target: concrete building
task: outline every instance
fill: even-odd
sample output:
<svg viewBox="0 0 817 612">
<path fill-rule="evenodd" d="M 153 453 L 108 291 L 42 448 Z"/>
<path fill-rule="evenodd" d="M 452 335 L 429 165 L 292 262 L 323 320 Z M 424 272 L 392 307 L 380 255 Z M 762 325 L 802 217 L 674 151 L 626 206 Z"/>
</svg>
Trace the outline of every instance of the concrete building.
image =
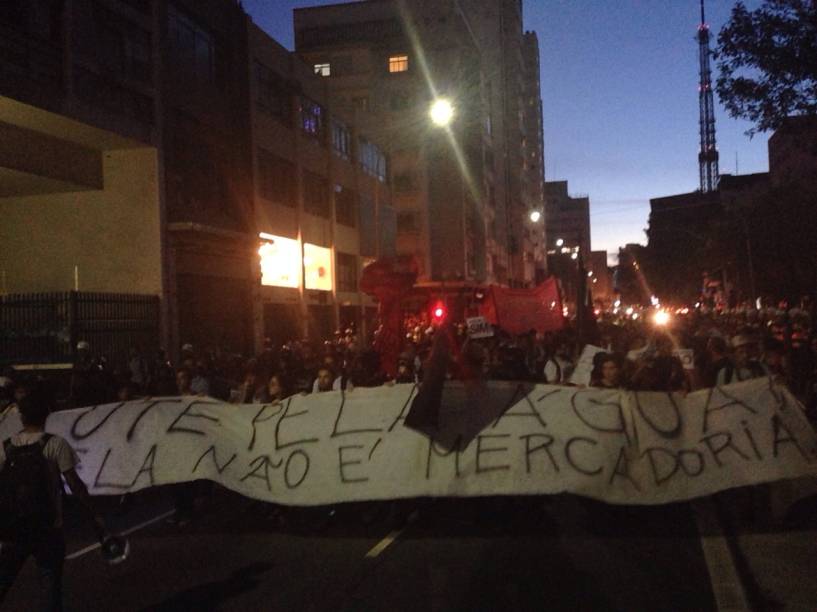
<svg viewBox="0 0 817 612">
<path fill-rule="evenodd" d="M 585 258 L 589 256 L 591 243 L 590 226 L 590 205 L 588 196 L 569 196 L 567 181 L 547 181 L 545 185 L 545 225 L 547 229 L 548 252 L 556 251 L 560 253 L 565 249 L 572 250 L 578 248 L 585 254 Z"/>
<path fill-rule="evenodd" d="M 539 50 L 538 38 L 535 32 L 525 32 L 524 37 L 523 55 L 525 74 L 524 84 L 523 147 L 523 197 L 528 210 L 526 216 L 522 210 L 526 241 L 523 250 L 525 265 L 524 281 L 529 284 L 532 272 L 534 281 L 539 284 L 547 274 L 547 230 L 544 212 L 545 200 L 545 179 L 543 117 L 541 94 Z M 530 211 L 535 211 L 541 214 L 540 220 L 535 222 L 531 220 Z"/>
<path fill-rule="evenodd" d="M 384 156 L 373 135 L 329 111 L 326 88 L 304 65 L 257 30 L 236 0 L 74 0 L 66 4 L 40 0 L 8 0 L 0 5 L 0 253 L 3 294 L 22 294 L 70 291 L 153 295 L 161 298 L 161 343 L 175 353 L 183 343 L 250 353 L 266 333 L 323 336 L 341 323 L 359 322 L 372 304 L 357 292 L 357 277 L 364 258 L 393 251 L 395 217 L 389 203 Z M 262 285 L 259 249 L 269 255 L 272 239 L 259 237 L 259 232 L 296 241 L 294 295 Z M 303 316 L 292 330 L 274 306 L 292 303 Z"/>
<path fill-rule="evenodd" d="M 608 265 L 606 251 L 592 251 L 590 258 L 586 265 L 588 276 L 587 285 L 591 292 L 594 302 L 600 302 L 606 305 L 611 303 L 614 299 L 614 295 L 612 274 Z"/>
<path fill-rule="evenodd" d="M 131 293 L 152 296 L 168 294 L 162 189 L 160 109 L 158 98 L 159 66 L 157 49 L 159 15 L 153 3 L 76 0 L 69 4 L 39 0 L 10 0 L 0 3 L 0 229 L 0 273 L 2 294 L 63 293 L 74 291 L 97 294 Z M 69 356 L 73 348 L 66 337 L 56 337 L 55 353 Z M 169 334 L 168 317 L 163 317 L 165 337 Z M 25 333 L 38 332 L 32 322 Z"/>
<path fill-rule="evenodd" d="M 355 119 L 360 114 L 350 107 L 345 113 L 336 108 L 326 80 L 314 74 L 313 70 L 251 23 L 250 27 L 251 106 L 255 187 L 255 221 L 261 240 L 261 273 L 256 328 L 278 343 L 295 336 L 329 337 L 336 328 L 353 325 L 371 328 L 377 311 L 374 302 L 357 290 L 362 266 L 379 256 L 393 254 L 396 221 L 386 174 L 386 156 L 371 133 Z M 301 244 L 306 258 L 301 262 Z"/>
<path fill-rule="evenodd" d="M 541 205 L 541 105 L 538 92 L 538 68 L 525 69 L 523 50 L 538 57 L 535 36 L 523 37 L 520 0 L 493 3 L 448 0 L 399 2 L 389 0 L 296 9 L 295 14 L 296 49 L 346 105 L 367 114 L 387 144 L 398 220 L 397 251 L 416 256 L 421 266 L 421 281 L 432 284 L 449 281 L 484 282 L 525 285 L 535 280 L 536 257 L 527 226 L 530 210 Z M 429 120 L 429 106 L 437 98 L 448 98 L 456 109 L 450 126 L 441 129 Z M 539 168 L 538 180 L 523 181 L 526 170 Z M 527 99 L 534 99 L 529 112 L 525 112 Z M 533 136 L 522 139 L 526 128 Z"/>
</svg>

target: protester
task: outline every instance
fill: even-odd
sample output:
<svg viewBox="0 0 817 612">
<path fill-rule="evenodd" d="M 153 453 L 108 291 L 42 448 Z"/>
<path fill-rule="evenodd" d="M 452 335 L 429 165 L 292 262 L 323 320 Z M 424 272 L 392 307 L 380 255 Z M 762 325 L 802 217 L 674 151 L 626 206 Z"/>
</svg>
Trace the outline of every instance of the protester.
<svg viewBox="0 0 817 612">
<path fill-rule="evenodd" d="M 599 353 L 594 360 L 594 366 L 591 375 L 590 386 L 609 389 L 613 389 L 622 387 L 622 383 L 621 374 L 622 374 L 621 361 L 619 357 L 610 353 Z"/>
<path fill-rule="evenodd" d="M 269 400 L 267 388 L 262 379 L 258 376 L 257 367 L 257 363 L 250 363 L 247 367 L 242 384 L 232 394 L 233 403 L 243 404 L 256 403 L 267 403 Z"/>
<path fill-rule="evenodd" d="M 635 370 L 630 378 L 630 388 L 642 391 L 661 391 L 665 392 L 678 391 L 688 391 L 689 387 L 683 367 L 679 358 L 673 354 L 673 339 L 665 333 L 655 333 L 648 349 L 641 354 L 636 364 Z"/>
<path fill-rule="evenodd" d="M 705 363 L 702 369 L 701 380 L 702 385 L 706 387 L 714 387 L 717 383 L 718 372 L 725 367 L 729 363 L 727 342 L 720 336 L 712 336 L 707 341 L 705 356 Z"/>
<path fill-rule="evenodd" d="M 283 374 L 273 374 L 270 378 L 267 387 L 267 400 L 269 403 L 282 401 L 291 395 L 291 386 Z"/>
<path fill-rule="evenodd" d="M 175 512 L 168 520 L 168 522 L 180 528 L 186 527 L 193 519 L 196 494 L 196 481 L 172 485 L 175 507 Z M 195 395 L 191 385 L 192 379 L 191 373 L 189 369 L 185 367 L 181 367 L 176 371 L 177 391 L 177 395 L 183 397 Z"/>
<path fill-rule="evenodd" d="M 731 341 L 733 350 L 732 361 L 727 363 L 718 373 L 716 383 L 720 386 L 766 376 L 768 375 L 768 371 L 755 357 L 757 353 L 757 342 L 746 333 L 734 336 Z"/>
<path fill-rule="evenodd" d="M 572 373 L 574 368 L 574 364 L 568 343 L 564 341 L 560 341 L 551 355 L 547 356 L 542 372 L 544 382 L 551 384 L 563 384 L 569 382 Z"/>
<path fill-rule="evenodd" d="M 324 392 L 341 389 L 341 382 L 340 377 L 336 377 L 334 372 L 330 366 L 324 365 L 319 368 L 312 387 L 312 393 L 320 392 Z"/>
<path fill-rule="evenodd" d="M 33 555 L 40 573 L 42 609 L 62 610 L 62 586 L 65 545 L 63 534 L 62 479 L 66 482 L 74 496 L 91 516 L 98 538 L 103 541 L 108 535 L 104 522 L 94 510 L 86 487 L 77 474 L 78 456 L 65 439 L 57 435 L 45 434 L 44 427 L 51 407 L 46 395 L 31 393 L 20 398 L 18 408 L 23 427 L 21 432 L 4 441 L 0 450 L 0 502 L 2 506 L 2 530 L 0 548 L 0 602 L 1 604 L 28 557 Z"/>
</svg>

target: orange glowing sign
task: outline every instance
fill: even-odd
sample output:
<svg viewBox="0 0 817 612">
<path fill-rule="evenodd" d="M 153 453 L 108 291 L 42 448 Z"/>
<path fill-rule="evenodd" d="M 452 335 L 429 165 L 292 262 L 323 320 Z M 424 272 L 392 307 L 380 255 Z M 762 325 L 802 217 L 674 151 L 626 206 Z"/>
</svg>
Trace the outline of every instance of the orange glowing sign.
<svg viewBox="0 0 817 612">
<path fill-rule="evenodd" d="M 305 288 L 314 290 L 331 291 L 333 286 L 332 273 L 332 253 L 331 249 L 322 247 L 308 243 L 304 243 L 303 248 L 304 284 Z"/>
<path fill-rule="evenodd" d="M 259 235 L 263 242 L 258 250 L 262 275 L 261 285 L 296 288 L 300 287 L 301 271 L 301 255 L 299 241 L 269 234 L 263 233 Z"/>
</svg>

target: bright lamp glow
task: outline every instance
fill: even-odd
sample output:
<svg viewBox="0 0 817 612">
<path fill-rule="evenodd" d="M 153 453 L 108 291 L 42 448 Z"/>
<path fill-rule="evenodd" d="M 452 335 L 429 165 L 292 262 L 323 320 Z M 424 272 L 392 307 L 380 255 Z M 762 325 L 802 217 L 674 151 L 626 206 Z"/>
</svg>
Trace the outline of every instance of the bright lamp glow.
<svg viewBox="0 0 817 612">
<path fill-rule="evenodd" d="M 660 326 L 665 326 L 669 323 L 670 317 L 669 313 L 662 310 L 658 310 L 653 316 L 653 321 L 655 325 Z"/>
<path fill-rule="evenodd" d="M 556 240 L 556 246 L 558 247 L 562 247 L 564 244 L 564 240 L 561 238 L 560 238 Z"/>
<path fill-rule="evenodd" d="M 578 253 L 575 252 L 571 254 L 571 259 L 574 260 L 578 259 Z"/>
<path fill-rule="evenodd" d="M 447 126 L 452 120 L 454 113 L 454 108 L 448 100 L 444 99 L 437 99 L 432 104 L 429 113 L 429 115 L 434 124 L 441 126 Z"/>
<path fill-rule="evenodd" d="M 541 214 L 539 211 L 535 210 L 530 213 L 530 220 L 535 223 L 539 221 L 541 218 Z"/>
</svg>

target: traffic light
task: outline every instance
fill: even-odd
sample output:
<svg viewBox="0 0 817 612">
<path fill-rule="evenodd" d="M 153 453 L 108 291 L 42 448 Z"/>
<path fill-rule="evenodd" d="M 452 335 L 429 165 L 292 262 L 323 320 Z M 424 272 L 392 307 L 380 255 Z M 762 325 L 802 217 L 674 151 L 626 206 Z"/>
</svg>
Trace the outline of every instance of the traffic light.
<svg viewBox="0 0 817 612">
<path fill-rule="evenodd" d="M 434 305 L 431 312 L 433 321 L 437 323 L 441 323 L 445 319 L 447 315 L 447 310 L 443 302 L 438 300 Z"/>
</svg>

